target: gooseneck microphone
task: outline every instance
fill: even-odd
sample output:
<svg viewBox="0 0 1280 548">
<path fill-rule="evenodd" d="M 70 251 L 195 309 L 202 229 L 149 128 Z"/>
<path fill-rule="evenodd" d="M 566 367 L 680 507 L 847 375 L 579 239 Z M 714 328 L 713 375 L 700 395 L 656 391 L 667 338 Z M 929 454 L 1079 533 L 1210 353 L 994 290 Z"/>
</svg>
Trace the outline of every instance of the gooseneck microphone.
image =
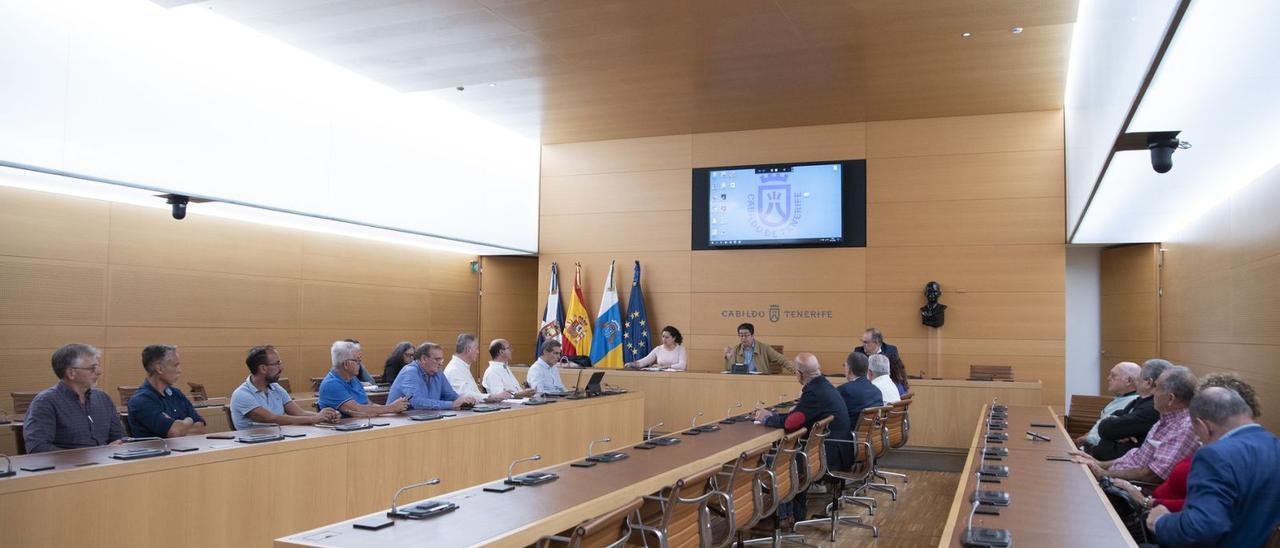
<svg viewBox="0 0 1280 548">
<path fill-rule="evenodd" d="M 600 439 L 589 442 L 587 454 L 587 458 L 589 459 L 594 456 L 593 452 L 593 448 L 594 444 L 598 442 L 603 443 L 608 443 L 612 441 L 610 437 L 605 437 Z"/>
<path fill-rule="evenodd" d="M 509 465 L 507 477 L 508 482 L 512 481 L 512 475 L 514 467 L 518 464 L 523 462 L 538 461 L 542 458 L 539 453 L 532 456 L 515 460 Z"/>
<path fill-rule="evenodd" d="M 412 484 L 401 488 L 396 491 L 391 500 L 390 514 L 397 514 L 398 510 L 397 501 L 399 496 L 405 491 L 416 488 L 426 486 L 440 484 L 440 478 L 434 478 L 425 481 Z"/>
<path fill-rule="evenodd" d="M 6 468 L 4 472 L 0 472 L 0 478 L 12 476 L 17 473 L 13 471 L 10 457 L 4 454 L 0 454 L 0 457 L 3 457 L 6 462 Z"/>
<path fill-rule="evenodd" d="M 690 429 L 697 426 L 697 419 L 705 414 L 704 413 L 703 411 L 699 411 L 696 415 L 694 415 L 691 421 L 691 425 Z"/>
<path fill-rule="evenodd" d="M 649 427 L 646 431 L 645 440 L 649 440 L 653 438 L 652 437 L 653 429 L 659 427 L 664 426 L 664 422 L 661 421 Z"/>
</svg>

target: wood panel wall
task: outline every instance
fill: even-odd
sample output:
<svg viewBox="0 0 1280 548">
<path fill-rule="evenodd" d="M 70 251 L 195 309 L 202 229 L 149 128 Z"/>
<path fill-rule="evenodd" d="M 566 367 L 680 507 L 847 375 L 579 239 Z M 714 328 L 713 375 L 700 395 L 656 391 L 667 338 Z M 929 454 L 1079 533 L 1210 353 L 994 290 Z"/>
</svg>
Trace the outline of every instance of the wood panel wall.
<svg viewBox="0 0 1280 548">
<path fill-rule="evenodd" d="M 545 291 L 551 261 L 559 261 L 565 296 L 572 288 L 573 262 L 581 262 L 588 309 L 594 311 L 610 258 L 619 260 L 620 287 L 630 283 L 630 260 L 642 261 L 643 283 L 652 326 L 674 325 L 684 333 L 694 370 L 719 370 L 724 346 L 735 343 L 734 328 L 742 319 L 722 316 L 721 309 L 781 306 L 832 309 L 834 320 L 802 323 L 756 321 L 758 339 L 785 347 L 786 354 L 814 350 L 828 372 L 836 372 L 866 326 L 879 326 L 901 350 L 910 372 L 950 378 L 965 378 L 970 364 L 1013 365 L 1017 378 L 1044 380 L 1045 403 L 1061 405 L 1064 369 L 1064 194 L 1062 116 L 1060 111 L 829 125 L 562 144 L 543 146 L 538 292 Z M 691 171 L 693 167 L 867 158 L 868 239 L 866 248 L 805 250 L 691 251 Z M 949 307 L 946 326 L 932 333 L 918 321 L 924 283 L 939 280 Z"/>
<path fill-rule="evenodd" d="M 480 284 L 481 288 L 479 338 L 482 350 L 481 361 L 487 361 L 486 347 L 492 339 L 503 338 L 510 342 L 513 349 L 512 364 L 530 364 L 537 358 L 535 320 L 542 313 L 537 286 L 537 258 L 530 257 L 486 256 L 481 258 Z M 471 369 L 478 375 L 483 375 L 483 366 L 476 366 Z"/>
<path fill-rule="evenodd" d="M 1280 202 L 1280 169 L 1274 169 L 1224 201 L 1162 245 L 1166 249 L 1162 271 L 1161 348 L 1165 358 L 1192 368 L 1199 375 L 1222 371 L 1235 372 L 1252 385 L 1258 393 L 1263 413 L 1261 422 L 1273 431 L 1280 430 L 1280 216 L 1275 215 L 1274 206 Z"/>
<path fill-rule="evenodd" d="M 1100 314 L 1101 348 L 1099 394 L 1107 395 L 1107 378 L 1113 365 L 1122 361 L 1129 361 L 1140 365 L 1149 359 L 1160 356 L 1159 343 L 1160 304 L 1159 289 L 1160 281 L 1159 244 L 1135 244 L 1103 249 L 1100 260 Z"/>
<path fill-rule="evenodd" d="M 0 406 L 11 410 L 10 391 L 40 390 L 57 382 L 50 368 L 51 351 L 68 342 L 84 342 L 103 349 L 105 373 L 98 385 L 116 398 L 116 385 L 134 385 L 144 378 L 139 356 L 144 345 L 159 343 L 179 345 L 185 380 L 204 383 L 212 396 L 228 396 L 248 374 L 243 362 L 249 346 L 268 343 L 278 346 L 294 390 L 308 390 L 308 377 L 323 375 L 329 367 L 329 345 L 335 340 L 352 337 L 364 343 L 366 367 L 380 375 L 386 356 L 398 341 L 453 340 L 459 331 L 475 331 L 479 326 L 476 276 L 468 266 L 476 257 L 201 216 L 194 206 L 187 220 L 173 221 L 165 210 L 0 187 L 0 303 Z"/>
</svg>

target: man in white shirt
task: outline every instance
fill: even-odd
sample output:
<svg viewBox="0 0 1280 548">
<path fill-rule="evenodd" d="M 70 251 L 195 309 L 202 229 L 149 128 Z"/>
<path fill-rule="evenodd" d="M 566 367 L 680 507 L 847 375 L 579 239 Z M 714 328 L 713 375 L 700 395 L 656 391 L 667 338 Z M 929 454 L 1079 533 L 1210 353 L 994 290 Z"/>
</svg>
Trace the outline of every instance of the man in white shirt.
<svg viewBox="0 0 1280 548">
<path fill-rule="evenodd" d="M 897 389 L 890 376 L 890 364 L 888 356 L 884 354 L 874 354 L 869 357 L 869 368 L 868 377 L 872 382 L 881 392 L 883 396 L 884 405 L 888 405 L 901 399 Z"/>
<path fill-rule="evenodd" d="M 562 344 L 558 341 L 552 339 L 544 342 L 541 351 L 541 355 L 530 368 L 527 378 L 528 384 L 539 395 L 548 392 L 566 392 L 567 390 L 563 384 L 557 367 L 562 355 Z"/>
<path fill-rule="evenodd" d="M 470 370 L 471 364 L 477 360 L 479 355 L 478 342 L 474 335 L 467 333 L 463 333 L 458 336 L 455 348 L 455 353 L 445 369 L 445 375 L 456 393 L 460 396 L 472 398 L 489 402 L 499 401 L 512 397 L 509 392 L 492 393 L 487 396 L 480 391 Z"/>
<path fill-rule="evenodd" d="M 1104 407 L 1099 418 L 1088 433 L 1075 439 L 1075 445 L 1080 446 L 1092 447 L 1100 444 L 1099 426 L 1102 421 L 1122 410 L 1138 397 L 1137 386 L 1141 371 L 1141 367 L 1135 363 L 1129 362 L 1120 362 L 1111 369 L 1107 379 L 1109 391 L 1116 397 Z"/>
<path fill-rule="evenodd" d="M 535 392 L 531 389 L 524 389 L 509 368 L 509 363 L 512 353 L 512 347 L 508 341 L 501 339 L 494 339 L 489 346 L 489 352 L 491 359 L 482 379 L 482 383 L 486 391 L 491 394 L 503 392 L 509 393 L 518 398 L 528 397 Z"/>
</svg>

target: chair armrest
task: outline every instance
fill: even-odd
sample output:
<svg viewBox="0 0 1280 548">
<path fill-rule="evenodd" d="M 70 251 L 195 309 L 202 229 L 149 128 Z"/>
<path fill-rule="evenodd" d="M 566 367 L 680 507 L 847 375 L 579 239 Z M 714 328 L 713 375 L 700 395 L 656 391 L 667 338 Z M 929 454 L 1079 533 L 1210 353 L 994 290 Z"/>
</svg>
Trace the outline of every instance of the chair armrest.
<svg viewBox="0 0 1280 548">
<path fill-rule="evenodd" d="M 552 541 L 567 544 L 571 542 L 571 538 L 564 537 L 557 535 L 545 535 L 538 540 L 537 545 L 540 548 L 550 546 Z"/>
</svg>

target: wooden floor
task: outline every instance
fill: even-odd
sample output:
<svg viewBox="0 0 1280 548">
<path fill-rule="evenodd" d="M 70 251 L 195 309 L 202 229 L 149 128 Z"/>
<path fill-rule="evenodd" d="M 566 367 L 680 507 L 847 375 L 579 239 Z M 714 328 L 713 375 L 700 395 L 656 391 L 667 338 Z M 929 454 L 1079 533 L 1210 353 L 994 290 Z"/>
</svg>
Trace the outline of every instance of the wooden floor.
<svg viewBox="0 0 1280 548">
<path fill-rule="evenodd" d="M 870 530 L 846 526 L 839 527 L 836 543 L 829 542 L 829 530 L 825 525 L 799 528 L 809 543 L 826 547 L 900 547 L 936 546 L 942 534 L 961 473 L 911 470 L 890 470 L 908 474 L 910 481 L 904 485 L 899 477 L 891 481 L 899 490 L 898 501 L 892 501 L 889 494 L 872 490 L 871 495 L 880 501 L 871 522 L 879 528 L 879 539 L 872 538 Z M 827 496 L 810 494 L 810 515 L 822 511 Z M 865 509 L 853 507 L 845 511 L 865 515 Z"/>
</svg>

